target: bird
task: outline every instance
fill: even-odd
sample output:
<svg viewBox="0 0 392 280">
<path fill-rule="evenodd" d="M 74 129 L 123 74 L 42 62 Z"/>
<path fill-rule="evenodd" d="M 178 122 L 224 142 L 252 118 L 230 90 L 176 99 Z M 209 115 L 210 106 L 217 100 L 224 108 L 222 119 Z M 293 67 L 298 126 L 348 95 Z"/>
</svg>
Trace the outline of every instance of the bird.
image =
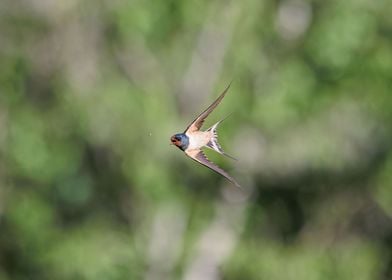
<svg viewBox="0 0 392 280">
<path fill-rule="evenodd" d="M 176 146 L 181 150 L 189 157 L 200 164 L 205 166 L 224 177 L 233 184 L 238 187 L 241 187 L 239 183 L 225 171 L 208 159 L 202 150 L 202 148 L 207 147 L 223 155 L 235 160 L 237 160 L 224 152 L 218 142 L 217 128 L 220 123 L 227 118 L 227 117 L 217 122 L 205 131 L 200 130 L 205 120 L 209 115 L 219 104 L 225 96 L 230 87 L 230 83 L 216 100 L 206 109 L 192 122 L 188 126 L 183 133 L 177 133 L 170 137 L 171 144 Z"/>
</svg>

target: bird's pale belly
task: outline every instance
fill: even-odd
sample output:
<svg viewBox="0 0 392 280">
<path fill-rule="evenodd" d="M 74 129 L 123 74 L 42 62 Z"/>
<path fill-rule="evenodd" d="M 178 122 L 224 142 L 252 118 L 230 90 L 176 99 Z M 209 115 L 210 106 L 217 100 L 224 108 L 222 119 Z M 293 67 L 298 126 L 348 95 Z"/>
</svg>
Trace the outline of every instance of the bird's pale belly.
<svg viewBox="0 0 392 280">
<path fill-rule="evenodd" d="M 189 138 L 189 145 L 187 149 L 191 150 L 194 149 L 199 149 L 204 146 L 210 141 L 211 137 L 211 133 L 208 131 L 198 131 L 196 132 L 195 132 L 187 134 L 187 135 Z"/>
</svg>

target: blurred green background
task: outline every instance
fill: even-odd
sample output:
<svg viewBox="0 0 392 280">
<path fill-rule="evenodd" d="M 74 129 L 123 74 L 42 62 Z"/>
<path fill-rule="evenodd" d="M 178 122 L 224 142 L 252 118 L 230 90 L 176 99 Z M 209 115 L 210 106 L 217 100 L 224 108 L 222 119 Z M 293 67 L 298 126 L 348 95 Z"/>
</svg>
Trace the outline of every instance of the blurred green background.
<svg viewBox="0 0 392 280">
<path fill-rule="evenodd" d="M 97 1 L 3 0 L 0 4 L 0 279 L 184 279 L 188 280 L 323 279 L 392 279 L 392 16 L 391 0 L 322 0 L 166 1 Z M 219 127 L 220 141 L 225 150 L 239 159 L 236 163 L 213 153 L 207 155 L 232 174 L 245 188 L 240 191 L 211 171 L 196 164 L 169 143 L 171 134 L 180 132 L 221 93 L 231 80 L 233 85 L 222 103 L 206 122 L 207 127 L 229 114 L 234 114 Z"/>
</svg>

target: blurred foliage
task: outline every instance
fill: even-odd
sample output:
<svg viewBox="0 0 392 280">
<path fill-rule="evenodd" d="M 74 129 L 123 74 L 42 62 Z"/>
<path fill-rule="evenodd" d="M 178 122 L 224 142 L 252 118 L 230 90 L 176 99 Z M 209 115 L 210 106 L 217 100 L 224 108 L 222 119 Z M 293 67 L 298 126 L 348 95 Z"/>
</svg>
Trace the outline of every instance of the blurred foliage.
<svg viewBox="0 0 392 280">
<path fill-rule="evenodd" d="M 87 1 L 3 0 L 0 7 L 0 279 L 321 279 L 392 279 L 392 159 L 391 146 L 392 126 L 392 6 L 388 0 L 310 1 L 300 0 L 266 1 Z M 206 122 L 206 127 L 233 112 L 220 128 L 220 141 L 226 150 L 240 159 L 234 163 L 211 152 L 207 155 L 237 178 L 245 188 L 239 190 L 211 171 L 197 165 L 169 144 L 169 136 L 180 131 L 223 90 L 231 80 L 232 86 L 224 101 Z"/>
</svg>

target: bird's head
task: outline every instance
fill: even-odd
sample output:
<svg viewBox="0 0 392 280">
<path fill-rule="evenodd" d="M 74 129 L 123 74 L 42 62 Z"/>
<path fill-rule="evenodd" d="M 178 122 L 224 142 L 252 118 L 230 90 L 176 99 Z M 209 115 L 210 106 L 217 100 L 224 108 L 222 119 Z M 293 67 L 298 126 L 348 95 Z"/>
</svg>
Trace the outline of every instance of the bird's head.
<svg viewBox="0 0 392 280">
<path fill-rule="evenodd" d="M 179 148 L 184 151 L 188 147 L 189 143 L 189 139 L 188 136 L 183 133 L 178 133 L 180 134 L 176 134 L 171 137 L 171 143 Z"/>
</svg>

